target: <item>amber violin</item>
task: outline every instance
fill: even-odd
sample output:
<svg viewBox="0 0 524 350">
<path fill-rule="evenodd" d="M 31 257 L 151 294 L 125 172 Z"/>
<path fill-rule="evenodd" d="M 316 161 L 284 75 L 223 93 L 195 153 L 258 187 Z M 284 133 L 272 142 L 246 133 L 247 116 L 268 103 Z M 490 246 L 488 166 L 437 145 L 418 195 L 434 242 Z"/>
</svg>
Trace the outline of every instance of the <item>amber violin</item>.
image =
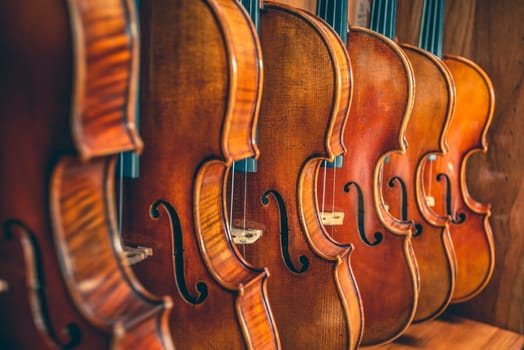
<svg viewBox="0 0 524 350">
<path fill-rule="evenodd" d="M 241 257 L 230 238 L 226 220 L 224 188 L 228 170 L 233 161 L 256 155 L 258 151 L 253 140 L 262 85 L 261 49 L 251 20 L 237 0 L 194 1 L 153 0 L 141 2 L 141 26 L 143 43 L 140 128 L 146 147 L 140 159 L 140 177 L 125 181 L 123 236 L 128 245 L 151 248 L 153 255 L 133 266 L 140 280 L 155 293 L 172 295 L 174 306 L 169 327 L 176 345 L 182 349 L 276 349 L 281 346 L 266 293 L 268 272 L 248 265 Z"/>
<path fill-rule="evenodd" d="M 444 61 L 454 80 L 456 91 L 456 104 L 453 118 L 449 126 L 448 135 L 449 150 L 446 156 L 435 160 L 425 159 L 423 167 L 423 192 L 425 198 L 435 198 L 436 206 L 429 208 L 433 214 L 450 218 L 449 227 L 456 259 L 456 281 L 452 302 L 460 302 L 470 299 L 482 291 L 489 281 L 493 271 L 495 259 L 493 237 L 489 222 L 490 212 L 489 205 L 475 201 L 469 193 L 467 186 L 467 161 L 474 153 L 487 151 L 486 134 L 493 116 L 495 100 L 492 84 L 486 73 L 476 64 L 465 58 L 452 55 L 444 55 Z M 443 0 L 436 2 L 443 7 Z"/>
<path fill-rule="evenodd" d="M 348 37 L 348 52 L 351 60 L 355 86 L 348 122 L 344 135 L 347 151 L 343 158 L 342 168 L 325 168 L 323 177 L 318 183 L 318 191 L 322 194 L 320 204 L 324 222 L 333 239 L 344 242 L 352 242 L 355 246 L 353 268 L 362 298 L 365 322 L 363 344 L 368 345 L 389 341 L 400 335 L 412 321 L 416 309 L 418 293 L 418 272 L 411 244 L 411 222 L 395 218 L 387 212 L 381 193 L 381 169 L 386 159 L 396 153 L 403 155 L 406 149 L 405 134 L 413 104 L 414 84 L 413 71 L 405 54 L 389 37 L 394 37 L 393 15 L 391 11 L 395 6 L 388 7 L 384 1 L 373 1 L 371 12 L 371 27 L 387 35 L 357 26 L 350 26 Z"/>
<path fill-rule="evenodd" d="M 452 119 L 455 100 L 455 89 L 452 77 L 444 63 L 438 58 L 442 56 L 442 38 L 443 6 L 435 7 L 431 0 L 425 2 L 422 18 L 419 48 L 409 45 L 401 45 L 409 59 L 414 71 L 416 87 L 414 106 L 406 132 L 408 146 L 405 156 L 392 155 L 389 162 L 385 163 L 383 169 L 383 196 L 391 214 L 403 220 L 412 220 L 415 224 L 412 239 L 412 245 L 416 255 L 420 278 L 420 287 L 417 310 L 415 316 L 415 321 L 421 321 L 436 317 L 445 310 L 452 297 L 455 283 L 456 263 L 446 218 L 432 215 L 428 207 L 434 206 L 435 198 L 424 197 L 422 191 L 422 165 L 425 158 L 434 159 L 443 155 L 448 149 L 446 138 L 448 127 Z"/>
<path fill-rule="evenodd" d="M 113 172 L 116 154 L 121 151 L 141 149 L 142 143 L 134 128 L 134 95 L 136 91 L 138 44 L 134 7 L 129 1 L 109 0 L 94 2 L 45 0 L 36 3 L 32 1 L 2 2 L 0 6 L 0 43 L 2 80 L 0 84 L 1 145 L 0 160 L 2 172 L 0 218 L 3 228 L 0 244 L 0 275 L 7 283 L 7 290 L 0 294 L 0 342 L 4 349 L 174 349 L 167 328 L 170 300 L 156 297 L 143 290 L 127 266 L 116 230 L 114 210 Z"/>
<path fill-rule="evenodd" d="M 354 349 L 359 345 L 362 329 L 362 318 L 360 300 L 351 268 L 351 246 L 338 243 L 329 238 L 320 220 L 316 197 L 316 183 L 319 166 L 323 160 L 332 160 L 344 151 L 341 135 L 344 128 L 350 101 L 352 85 L 349 62 L 344 46 L 331 27 L 317 17 L 299 9 L 267 1 L 260 19 L 260 39 L 264 56 L 264 88 L 259 119 L 257 141 L 261 151 L 255 173 L 236 174 L 232 198 L 232 224 L 245 259 L 254 264 L 268 267 L 271 273 L 268 291 L 284 349 Z"/>
</svg>

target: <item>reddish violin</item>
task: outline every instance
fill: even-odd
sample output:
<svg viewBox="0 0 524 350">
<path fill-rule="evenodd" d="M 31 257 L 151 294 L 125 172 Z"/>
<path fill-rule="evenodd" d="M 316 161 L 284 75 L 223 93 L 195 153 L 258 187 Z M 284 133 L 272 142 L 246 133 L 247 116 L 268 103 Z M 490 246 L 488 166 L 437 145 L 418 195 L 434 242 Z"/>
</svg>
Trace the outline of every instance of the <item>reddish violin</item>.
<svg viewBox="0 0 524 350">
<path fill-rule="evenodd" d="M 172 295 L 174 306 L 169 325 L 175 343 L 182 349 L 280 349 L 279 338 L 266 295 L 268 273 L 262 269 L 255 269 L 242 259 L 231 240 L 226 221 L 224 189 L 229 168 L 234 161 L 257 154 L 254 134 L 262 85 L 261 51 L 254 27 L 240 3 L 235 0 L 196 1 L 142 0 L 141 21 L 143 47 L 141 97 L 141 133 L 147 146 L 140 160 L 140 178 L 125 181 L 123 236 L 128 245 L 152 248 L 153 255 L 133 267 L 142 282 L 155 293 Z"/>
<path fill-rule="evenodd" d="M 29 1 L 4 2 L 0 4 L 0 41 L 2 80 L 0 85 L 1 145 L 0 160 L 2 170 L 0 218 L 4 229 L 0 243 L 0 275 L 7 281 L 8 290 L 0 295 L 0 342 L 3 348 L 16 349 L 128 349 L 174 349 L 166 326 L 170 301 L 156 297 L 144 291 L 126 265 L 115 226 L 113 186 L 113 172 L 116 153 L 127 150 L 140 150 L 142 143 L 134 129 L 134 96 L 136 87 L 138 46 L 134 9 L 129 1 L 109 0 L 94 2 L 45 0 L 37 2 Z"/>
<path fill-rule="evenodd" d="M 474 200 L 469 193 L 466 181 L 466 173 L 467 161 L 472 154 L 487 151 L 486 135 L 493 115 L 495 99 L 492 85 L 488 76 L 478 65 L 462 57 L 446 55 L 443 60 L 454 78 L 456 90 L 456 105 L 454 115 L 448 131 L 449 150 L 446 156 L 433 161 L 425 159 L 423 171 L 424 181 L 423 189 L 425 197 L 434 197 L 439 205 L 431 208 L 435 215 L 450 217 L 450 232 L 456 258 L 457 270 L 455 287 L 452 302 L 456 303 L 470 299 L 482 291 L 489 281 L 493 271 L 495 261 L 493 235 L 489 224 L 490 206 Z"/>
<path fill-rule="evenodd" d="M 412 242 L 416 257 L 420 278 L 420 289 L 415 320 L 420 321 L 436 317 L 445 310 L 451 299 L 455 283 L 456 263 L 446 218 L 432 215 L 426 207 L 433 205 L 432 198 L 424 198 L 422 192 L 422 172 L 421 165 L 425 157 L 441 157 L 448 149 L 446 139 L 447 130 L 452 118 L 455 100 L 455 90 L 452 77 L 445 65 L 438 57 L 441 57 L 443 6 L 435 7 L 434 1 L 428 0 L 425 4 L 422 18 L 420 44 L 422 49 L 409 45 L 401 45 L 410 60 L 415 75 L 416 89 L 414 106 L 406 132 L 406 139 L 409 146 L 404 156 L 393 154 L 383 168 L 383 184 L 382 193 L 392 215 L 403 220 L 411 220 L 415 223 Z"/>
<path fill-rule="evenodd" d="M 260 266 L 267 266 L 271 272 L 271 280 L 268 285 L 269 295 L 284 349 L 354 349 L 359 345 L 362 329 L 362 317 L 360 299 L 350 265 L 351 246 L 340 244 L 329 238 L 320 220 L 316 197 L 316 185 L 318 169 L 323 160 L 332 160 L 344 150 L 341 138 L 349 106 L 352 84 L 348 57 L 343 44 L 330 27 L 315 16 L 301 10 L 267 1 L 261 16 L 260 39 L 264 56 L 264 87 L 258 129 L 258 143 L 261 152 L 255 172 L 236 176 L 231 200 L 234 229 L 246 260 Z"/>
<path fill-rule="evenodd" d="M 401 334 L 411 323 L 417 306 L 418 290 L 418 272 L 411 244 L 411 222 L 396 219 L 387 212 L 381 193 L 382 184 L 381 170 L 387 157 L 391 158 L 394 154 L 405 155 L 405 134 L 413 104 L 414 84 L 413 71 L 404 52 L 390 39 L 374 31 L 351 25 L 348 37 L 348 48 L 355 84 L 354 93 L 344 138 L 348 151 L 344 156 L 342 169 L 324 168 L 325 176 L 318 184 L 318 192 L 322 193 L 320 205 L 325 223 L 334 240 L 355 244 L 353 267 L 362 298 L 365 322 L 363 344 L 368 345 L 390 341 Z M 385 1 L 373 1 L 371 15 L 371 27 L 393 38 L 393 13 L 387 12 L 396 6 L 387 7 Z"/>
</svg>

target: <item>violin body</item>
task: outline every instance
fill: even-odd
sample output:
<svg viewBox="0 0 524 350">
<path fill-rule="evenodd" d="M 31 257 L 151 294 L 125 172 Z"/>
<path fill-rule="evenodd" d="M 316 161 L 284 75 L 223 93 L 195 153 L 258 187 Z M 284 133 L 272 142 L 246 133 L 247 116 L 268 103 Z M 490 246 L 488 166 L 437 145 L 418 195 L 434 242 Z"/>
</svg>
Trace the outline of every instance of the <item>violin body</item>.
<svg viewBox="0 0 524 350">
<path fill-rule="evenodd" d="M 343 45 L 328 25 L 315 16 L 301 10 L 267 1 L 261 16 L 260 39 L 264 56 L 265 80 L 258 129 L 257 142 L 261 151 L 256 173 L 245 174 L 237 173 L 233 187 L 233 223 L 237 229 L 256 228 L 263 230 L 262 236 L 253 243 L 239 246 L 246 260 L 256 265 L 267 266 L 271 273 L 269 295 L 284 349 L 354 349 L 359 345 L 362 329 L 362 315 L 359 295 L 351 268 L 351 246 L 340 244 L 330 239 L 320 221 L 316 197 L 317 174 L 321 162 L 343 152 L 344 148 L 341 139 L 349 107 L 352 85 L 348 58 Z"/>
<path fill-rule="evenodd" d="M 113 189 L 113 166 L 116 152 L 141 149 L 141 141 L 134 129 L 134 96 L 136 85 L 138 44 L 134 19 L 134 9 L 128 1 L 115 0 L 86 4 L 80 1 L 47 1 L 38 2 L 38 12 L 33 2 L 7 2 L 0 5 L 1 21 L 0 36 L 2 80 L 0 101 L 1 139 L 0 161 L 2 170 L 0 218 L 3 228 L 0 246 L 0 274 L 9 284 L 8 290 L 0 295 L 0 343 L 11 349 L 128 349 L 139 347 L 151 349 L 174 349 L 166 327 L 170 300 L 156 297 L 144 291 L 126 265 L 116 230 Z"/>
<path fill-rule="evenodd" d="M 441 156 L 447 151 L 446 134 L 453 115 L 455 99 L 454 83 L 448 70 L 440 59 L 426 51 L 410 45 L 401 45 L 407 55 L 414 71 L 416 86 L 415 100 L 409 123 L 406 130 L 406 138 L 408 145 L 405 155 L 393 154 L 383 168 L 383 197 L 389 208 L 389 212 L 395 217 L 404 220 L 411 220 L 415 223 L 412 238 L 412 245 L 415 252 L 420 278 L 420 289 L 415 320 L 420 321 L 436 317 L 445 310 L 451 299 L 455 283 L 456 265 L 447 220 L 439 216 L 431 215 L 430 205 L 423 196 L 422 189 L 423 182 L 421 165 L 424 158 L 431 154 L 434 158 Z"/>
<path fill-rule="evenodd" d="M 413 104 L 414 82 L 412 69 L 405 55 L 396 44 L 384 36 L 370 30 L 352 25 L 348 35 L 348 50 L 351 60 L 355 87 L 344 139 L 348 150 L 344 157 L 344 164 L 340 169 L 325 168 L 325 180 L 318 181 L 318 192 L 325 190 L 324 213 L 345 213 L 341 225 L 332 225 L 326 228 L 335 240 L 355 244 L 353 268 L 362 298 L 365 323 L 362 345 L 377 344 L 391 340 L 400 335 L 413 319 L 417 304 L 418 286 L 418 271 L 411 243 L 410 223 L 395 218 L 387 212 L 382 194 L 382 169 L 385 159 L 396 154 L 403 158 L 406 149 L 405 134 Z"/>
<path fill-rule="evenodd" d="M 448 130 L 449 151 L 445 156 L 433 161 L 425 160 L 423 167 L 424 184 L 423 189 L 426 196 L 436 197 L 436 205 L 432 210 L 434 214 L 450 218 L 449 227 L 456 258 L 456 282 L 452 302 L 462 302 L 475 296 L 487 285 L 493 271 L 495 258 L 492 232 L 489 223 L 490 209 L 488 205 L 477 202 L 469 194 L 466 181 L 467 160 L 474 152 L 487 152 L 486 134 L 493 115 L 495 99 L 492 85 L 486 73 L 474 63 L 462 57 L 449 55 L 444 57 L 444 62 L 452 74 L 456 89 L 456 105 L 453 118 Z"/>
<path fill-rule="evenodd" d="M 152 291 L 172 296 L 174 305 L 170 320 L 170 329 L 176 345 L 182 349 L 275 349 L 280 347 L 279 338 L 266 295 L 267 271 L 249 266 L 240 256 L 231 240 L 226 221 L 224 189 L 227 172 L 233 161 L 256 155 L 258 150 L 254 141 L 254 134 L 262 85 L 261 51 L 253 25 L 239 2 L 230 0 L 196 1 L 155 1 L 142 1 L 141 13 L 143 46 L 141 104 L 141 134 L 147 146 L 140 160 L 140 178 L 125 181 L 123 236 L 128 245 L 151 247 L 154 254 L 133 267 L 140 280 Z"/>
</svg>

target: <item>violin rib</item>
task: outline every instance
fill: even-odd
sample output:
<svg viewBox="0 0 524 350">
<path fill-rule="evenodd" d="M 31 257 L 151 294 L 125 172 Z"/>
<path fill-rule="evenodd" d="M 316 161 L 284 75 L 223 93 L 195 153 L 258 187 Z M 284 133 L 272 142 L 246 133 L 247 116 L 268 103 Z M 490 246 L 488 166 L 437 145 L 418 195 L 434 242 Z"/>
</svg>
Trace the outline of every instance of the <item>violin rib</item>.
<svg viewBox="0 0 524 350">
<path fill-rule="evenodd" d="M 415 76 L 416 89 L 413 109 L 406 132 L 406 139 L 409 145 L 404 156 L 392 155 L 389 162 L 383 165 L 383 173 L 384 181 L 382 191 L 390 212 L 396 217 L 405 220 L 411 220 L 415 223 L 412 239 L 412 245 L 416 255 L 420 278 L 420 288 L 415 321 L 421 321 L 436 317 L 445 310 L 452 297 L 455 283 L 456 264 L 448 226 L 447 219 L 431 215 L 430 198 L 425 197 L 422 190 L 421 165 L 426 157 L 440 157 L 447 151 L 446 134 L 453 115 L 455 100 L 454 84 L 451 75 L 442 61 L 428 52 L 411 45 L 401 45 L 411 63 Z M 403 181 L 407 190 L 402 194 L 396 181 Z"/>
<path fill-rule="evenodd" d="M 260 20 L 260 39 L 264 56 L 265 78 L 258 130 L 258 144 L 262 153 L 257 162 L 257 172 L 244 175 L 237 173 L 233 190 L 233 223 L 243 230 L 242 221 L 263 229 L 263 234 L 255 243 L 239 246 L 246 260 L 259 266 L 267 266 L 271 272 L 271 280 L 268 286 L 270 299 L 281 336 L 283 349 L 355 349 L 360 342 L 363 321 L 359 294 L 351 268 L 352 247 L 337 242 L 330 238 L 322 226 L 317 205 L 316 181 L 320 162 L 332 159 L 345 150 L 341 137 L 345 126 L 352 90 L 350 64 L 343 44 L 328 25 L 315 16 L 304 11 L 272 2 L 266 2 Z M 245 203 L 243 188 L 247 188 Z"/>
<path fill-rule="evenodd" d="M 141 149 L 141 141 L 134 129 L 134 95 L 136 88 L 138 42 L 133 7 L 130 2 L 121 0 L 83 2 L 46 0 L 38 3 L 38 12 L 34 3 L 18 2 L 3 6 L 0 12 L 9 15 L 1 21 L 17 28 L 31 28 L 40 34 L 32 39 L 24 30 L 2 31 L 4 63 L 9 72 L 0 102 L 2 141 L 1 163 L 11 169 L 2 176 L 2 193 L 6 196 L 0 209 L 4 230 L 2 249 L 9 249 L 10 242 L 19 241 L 23 249 L 23 255 L 18 252 L 2 261 L 2 270 L 13 271 L 13 289 L 2 295 L 1 341 L 12 348 L 65 349 L 125 349 L 139 346 L 151 349 L 174 349 L 166 325 L 171 302 L 167 299 L 156 297 L 143 290 L 127 267 L 116 231 L 113 188 L 113 163 L 116 152 Z M 12 258 L 23 259 L 24 272 L 12 270 Z M 15 153 L 10 150 L 11 144 L 19 144 Z M 32 142 L 16 142 L 16 138 Z"/>
<path fill-rule="evenodd" d="M 267 271 L 250 266 L 243 260 L 232 242 L 225 217 L 225 179 L 233 161 L 257 155 L 258 151 L 254 139 L 262 86 L 261 48 L 251 21 L 239 2 L 231 0 L 142 1 L 141 13 L 143 50 L 141 96 L 141 131 L 146 147 L 141 158 L 140 178 L 125 181 L 123 235 L 127 244 L 151 247 L 154 255 L 132 267 L 146 287 L 156 293 L 171 295 L 175 307 L 170 318 L 170 329 L 175 342 L 182 349 L 214 348 L 221 349 L 279 349 L 280 341 L 267 297 Z"/>
<path fill-rule="evenodd" d="M 348 36 L 348 51 L 351 61 L 355 85 L 348 123 L 344 136 L 347 149 L 342 169 L 325 168 L 325 180 L 318 181 L 318 192 L 325 190 L 325 213 L 344 212 L 344 221 L 339 225 L 333 225 L 326 228 L 335 240 L 355 244 L 353 268 L 362 298 L 365 322 L 362 345 L 370 345 L 390 341 L 399 336 L 410 324 L 414 316 L 417 304 L 419 285 L 418 271 L 411 243 L 411 222 L 396 218 L 388 212 L 382 193 L 382 171 L 385 161 L 394 157 L 404 157 L 406 150 L 405 135 L 413 105 L 414 81 L 412 68 L 406 56 L 394 42 L 375 32 L 356 26 L 351 26 Z"/>
<path fill-rule="evenodd" d="M 447 55 L 443 60 L 454 78 L 456 89 L 456 106 L 452 122 L 449 127 L 448 136 L 449 150 L 446 156 L 430 162 L 426 161 L 424 168 L 424 191 L 440 199 L 441 205 L 433 208 L 435 215 L 450 217 L 449 227 L 457 264 L 456 286 L 452 299 L 453 303 L 466 301 L 481 292 L 487 284 L 492 274 L 495 262 L 493 236 L 489 222 L 490 212 L 489 206 L 475 201 L 469 193 L 466 179 L 467 161 L 472 154 L 487 151 L 486 134 L 492 119 L 495 101 L 493 88 L 488 76 L 478 65 L 462 57 Z"/>
</svg>

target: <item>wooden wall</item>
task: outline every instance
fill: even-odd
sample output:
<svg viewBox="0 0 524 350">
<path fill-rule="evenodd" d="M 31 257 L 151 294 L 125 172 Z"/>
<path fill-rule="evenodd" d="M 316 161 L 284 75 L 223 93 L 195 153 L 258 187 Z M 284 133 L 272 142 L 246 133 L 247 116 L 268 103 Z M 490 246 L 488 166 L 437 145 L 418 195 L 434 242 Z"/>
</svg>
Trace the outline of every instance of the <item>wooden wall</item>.
<svg viewBox="0 0 524 350">
<path fill-rule="evenodd" d="M 453 311 L 459 314 L 518 332 L 524 333 L 524 192 L 524 94 L 521 86 L 524 74 L 524 6 L 520 0 L 447 0 L 446 8 L 444 52 L 468 57 L 478 63 L 490 76 L 494 85 L 497 103 L 492 125 L 488 133 L 489 149 L 487 153 L 473 156 L 468 165 L 468 180 L 470 191 L 476 200 L 492 204 L 491 222 L 496 242 L 496 265 L 492 280 L 484 292 L 469 302 L 452 307 Z M 400 41 L 416 44 L 422 0 L 398 0 L 398 17 L 397 34 Z M 284 0 L 283 2 L 311 10 L 315 8 L 316 0 Z M 361 4 L 370 0 L 350 0 L 350 20 L 356 21 L 358 8 L 366 8 Z"/>
</svg>

